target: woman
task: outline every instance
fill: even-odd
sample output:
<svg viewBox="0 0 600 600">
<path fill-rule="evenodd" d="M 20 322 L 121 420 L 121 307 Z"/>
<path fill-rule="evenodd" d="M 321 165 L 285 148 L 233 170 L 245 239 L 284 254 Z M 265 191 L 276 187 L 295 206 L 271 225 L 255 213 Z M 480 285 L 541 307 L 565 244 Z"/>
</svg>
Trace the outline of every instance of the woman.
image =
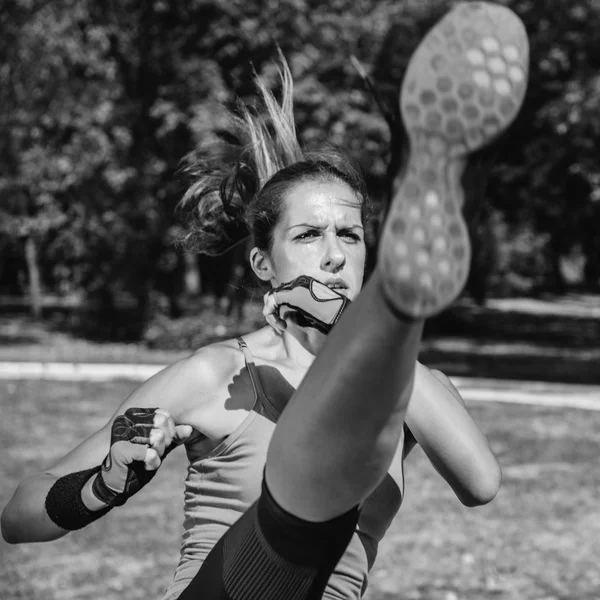
<svg viewBox="0 0 600 600">
<path fill-rule="evenodd" d="M 229 152 L 210 152 L 195 168 L 196 181 L 184 200 L 195 205 L 198 218 L 189 242 L 205 253 L 225 250 L 250 232 L 254 243 L 249 259 L 256 276 L 275 290 L 265 296 L 265 315 L 270 325 L 241 339 L 213 344 L 162 371 L 134 392 L 105 426 L 44 473 L 25 478 L 2 515 L 3 536 L 10 542 L 47 541 L 82 527 L 121 504 L 149 481 L 170 449 L 184 443 L 190 463 L 185 492 L 185 518 L 181 560 L 164 599 L 356 599 L 363 595 L 379 542 L 399 508 L 403 493 L 402 460 L 417 442 L 466 505 L 490 502 L 499 487 L 500 471 L 483 435 L 469 416 L 457 392 L 446 377 L 416 362 L 424 319 L 447 306 L 460 291 L 468 271 L 469 243 L 460 213 L 462 194 L 459 183 L 467 152 L 488 143 L 513 120 L 523 96 L 528 44 L 521 24 L 507 8 L 479 3 L 457 6 L 431 31 L 410 62 L 401 96 L 402 114 L 412 142 L 406 177 L 399 180 L 380 243 L 378 265 L 364 288 L 366 192 L 356 171 L 335 152 L 305 157 L 296 140 L 292 115 L 292 82 L 284 64 L 282 106 L 257 80 L 269 119 L 243 112 L 236 124 L 238 136 L 249 144 L 233 165 L 223 163 Z M 483 85 L 481 56 L 502 51 L 513 74 L 509 95 L 503 85 Z M 492 93 L 492 106 L 477 121 L 467 108 L 478 97 L 483 108 Z M 423 109 L 437 102 L 445 120 L 445 129 Z M 455 108 L 432 90 L 448 88 L 456 88 Z M 445 73 L 435 73 L 442 57 Z"/>
</svg>

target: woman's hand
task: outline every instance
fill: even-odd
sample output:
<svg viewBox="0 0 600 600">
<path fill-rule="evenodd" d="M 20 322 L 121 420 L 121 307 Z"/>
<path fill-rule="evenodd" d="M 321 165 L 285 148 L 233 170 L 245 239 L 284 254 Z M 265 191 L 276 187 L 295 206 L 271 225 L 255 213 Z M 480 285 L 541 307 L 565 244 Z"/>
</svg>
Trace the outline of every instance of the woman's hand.
<svg viewBox="0 0 600 600">
<path fill-rule="evenodd" d="M 184 442 L 192 434 L 192 427 L 188 425 L 175 425 L 172 417 L 167 411 L 154 408 L 130 408 L 122 415 L 117 416 L 112 425 L 110 450 L 103 462 L 101 472 L 87 484 L 82 491 L 82 499 L 88 508 L 94 510 L 109 505 L 122 505 L 153 478 L 166 455 L 173 449 Z"/>
<path fill-rule="evenodd" d="M 287 324 L 284 319 L 283 320 L 279 314 L 279 306 L 277 302 L 277 298 L 274 290 L 271 290 L 265 294 L 263 299 L 264 301 L 263 314 L 267 322 L 274 330 L 274 331 L 280 335 L 286 330 Z"/>
<path fill-rule="evenodd" d="M 280 308 L 285 307 L 298 315 L 298 324 L 302 327 L 312 327 L 327 335 L 331 329 L 339 319 L 344 310 L 350 303 L 349 299 L 321 282 L 309 276 L 300 276 L 292 281 L 282 284 L 265 294 L 263 313 L 269 324 L 276 332 L 281 334 L 286 329 L 287 325 L 280 313 Z"/>
</svg>

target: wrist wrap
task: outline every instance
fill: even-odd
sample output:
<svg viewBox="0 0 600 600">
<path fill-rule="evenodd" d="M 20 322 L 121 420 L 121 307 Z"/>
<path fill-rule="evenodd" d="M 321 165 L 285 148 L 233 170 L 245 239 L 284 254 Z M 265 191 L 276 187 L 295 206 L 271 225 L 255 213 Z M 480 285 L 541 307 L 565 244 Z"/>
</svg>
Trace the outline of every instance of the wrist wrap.
<svg viewBox="0 0 600 600">
<path fill-rule="evenodd" d="M 53 522 L 63 529 L 70 531 L 81 529 L 109 512 L 112 506 L 96 511 L 91 511 L 86 507 L 81 498 L 81 492 L 83 487 L 89 479 L 100 471 L 101 467 L 97 466 L 91 469 L 68 474 L 58 479 L 48 492 L 45 502 L 45 508 L 48 515 Z"/>
<path fill-rule="evenodd" d="M 92 484 L 92 492 L 97 499 L 110 506 L 119 506 L 124 504 L 128 498 L 126 494 L 114 491 L 105 482 L 101 474 L 95 478 Z"/>
</svg>

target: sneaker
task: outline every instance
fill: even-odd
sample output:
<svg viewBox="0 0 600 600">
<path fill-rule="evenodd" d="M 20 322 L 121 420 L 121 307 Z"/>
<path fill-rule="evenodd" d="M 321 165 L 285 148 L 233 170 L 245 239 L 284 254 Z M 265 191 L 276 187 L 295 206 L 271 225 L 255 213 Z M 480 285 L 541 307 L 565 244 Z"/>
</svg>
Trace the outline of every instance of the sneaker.
<svg viewBox="0 0 600 600">
<path fill-rule="evenodd" d="M 464 200 L 461 178 L 468 155 L 490 144 L 506 130 L 515 118 L 523 102 L 527 84 L 529 52 L 527 34 L 521 21 L 508 7 L 484 2 L 459 3 L 437 23 L 425 37 L 409 61 L 400 95 L 400 112 L 410 140 L 410 151 L 407 165 L 394 183 L 394 194 L 380 240 L 378 262 L 386 297 L 401 314 L 414 319 L 428 318 L 446 308 L 461 292 L 467 279 L 471 256 L 471 248 L 466 225 L 461 210 Z"/>
</svg>

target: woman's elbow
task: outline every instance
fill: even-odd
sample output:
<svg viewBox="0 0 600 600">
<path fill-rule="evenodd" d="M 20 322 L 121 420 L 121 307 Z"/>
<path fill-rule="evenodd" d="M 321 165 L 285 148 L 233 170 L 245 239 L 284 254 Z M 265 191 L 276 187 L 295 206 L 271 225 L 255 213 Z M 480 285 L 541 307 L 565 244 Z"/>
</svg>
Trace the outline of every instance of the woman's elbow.
<svg viewBox="0 0 600 600">
<path fill-rule="evenodd" d="M 462 504 L 468 507 L 473 507 L 482 506 L 491 502 L 496 496 L 499 490 L 501 484 L 502 474 L 501 469 L 497 462 L 493 465 L 488 467 L 485 472 L 478 475 L 465 489 L 461 490 L 461 493 L 457 494 Z"/>
<path fill-rule="evenodd" d="M 35 515 L 31 509 L 31 500 L 36 497 L 35 490 L 29 484 L 30 478 L 25 478 L 18 486 L 12 497 L 2 510 L 0 517 L 0 528 L 3 539 L 10 544 L 17 544 L 32 541 L 38 541 L 35 539 L 29 539 L 27 534 L 32 530 L 32 526 L 36 521 Z"/>
<path fill-rule="evenodd" d="M 7 506 L 2 512 L 0 516 L 0 528 L 3 540 L 9 544 L 16 544 L 20 542 L 18 533 L 19 529 L 11 515 L 10 506 Z"/>
</svg>

